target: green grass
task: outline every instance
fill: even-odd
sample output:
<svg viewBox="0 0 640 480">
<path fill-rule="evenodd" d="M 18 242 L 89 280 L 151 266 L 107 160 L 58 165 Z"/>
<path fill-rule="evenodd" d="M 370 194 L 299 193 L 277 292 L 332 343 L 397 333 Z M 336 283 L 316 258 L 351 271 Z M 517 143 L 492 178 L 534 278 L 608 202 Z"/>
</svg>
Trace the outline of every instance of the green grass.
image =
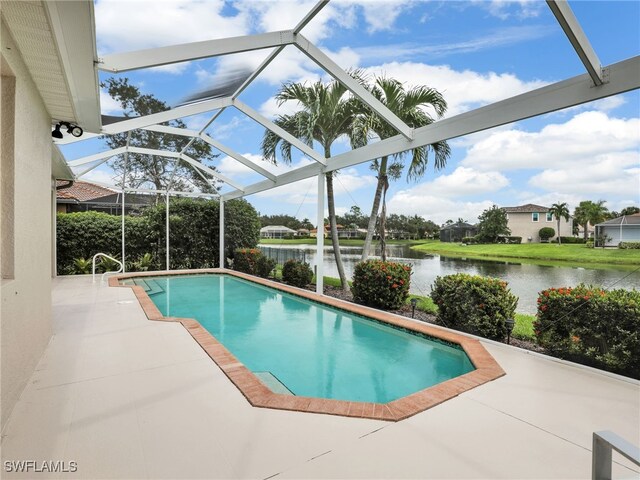
<svg viewBox="0 0 640 480">
<path fill-rule="evenodd" d="M 418 301 L 416 305 L 416 309 L 433 315 L 437 314 L 437 306 L 429 296 L 410 295 L 406 302 L 406 303 L 410 305 L 411 299 L 415 297 Z"/>
<path fill-rule="evenodd" d="M 262 238 L 258 243 L 262 245 L 316 245 L 316 238 L 303 238 L 287 240 L 281 239 L 266 239 Z M 387 245 L 419 245 L 425 242 L 423 240 L 387 240 Z M 340 239 L 339 242 L 341 246 L 364 246 L 364 240 L 358 239 Z M 324 245 L 331 246 L 331 239 L 324 239 Z M 378 244 L 378 242 L 374 242 L 374 246 Z"/>
<path fill-rule="evenodd" d="M 534 315 L 516 313 L 515 318 L 515 323 L 514 328 L 512 333 L 512 337 L 524 340 L 535 341 L 535 336 L 534 332 L 533 323 L 537 317 Z"/>
<path fill-rule="evenodd" d="M 466 245 L 455 243 L 447 243 L 436 240 L 428 240 L 419 245 L 412 246 L 412 248 L 420 251 L 472 258 L 502 259 L 506 258 L 519 259 L 527 259 L 543 261 L 571 262 L 581 264 L 585 263 L 605 265 L 640 265 L 640 250 L 628 250 L 593 248 L 588 248 L 583 244 L 565 244 L 561 245 L 536 243 L 512 245 L 499 244 L 477 245 Z"/>
</svg>

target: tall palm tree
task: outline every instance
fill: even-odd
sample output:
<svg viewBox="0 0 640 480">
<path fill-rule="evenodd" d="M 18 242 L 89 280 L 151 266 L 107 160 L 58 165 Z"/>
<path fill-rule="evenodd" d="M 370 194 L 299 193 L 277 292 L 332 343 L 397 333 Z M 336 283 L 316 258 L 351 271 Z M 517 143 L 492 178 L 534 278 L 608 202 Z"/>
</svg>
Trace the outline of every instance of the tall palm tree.
<svg viewBox="0 0 640 480">
<path fill-rule="evenodd" d="M 447 106 L 446 101 L 437 90 L 422 85 L 406 90 L 403 84 L 397 80 L 384 77 L 376 77 L 374 84 L 370 88 L 371 93 L 410 127 L 417 128 L 431 124 L 435 121 L 426 109 L 433 108 L 438 119 L 446 112 Z M 386 196 L 389 185 L 389 179 L 398 179 L 404 166 L 402 161 L 408 152 L 402 152 L 391 157 L 385 156 L 373 162 L 372 168 L 377 171 L 377 184 L 361 260 L 366 261 L 371 245 L 382 201 L 382 208 L 379 227 L 383 260 L 386 259 L 385 240 Z M 433 151 L 435 168 L 439 169 L 444 167 L 450 154 L 450 149 L 447 141 L 441 141 L 431 145 L 415 148 L 410 151 L 412 156 L 407 175 L 409 179 L 418 179 L 425 173 L 429 160 L 429 152 Z M 362 130 L 361 135 L 369 136 L 376 135 L 382 140 L 398 134 L 388 123 L 367 109 L 356 123 L 356 130 Z"/>
<path fill-rule="evenodd" d="M 574 215 L 576 222 L 584 227 L 584 240 L 588 239 L 588 224 L 595 225 L 603 221 L 607 218 L 608 212 L 608 208 L 603 205 L 607 202 L 604 200 L 600 200 L 596 202 L 588 200 L 586 201 L 581 201 L 575 209 Z"/>
<path fill-rule="evenodd" d="M 565 221 L 569 221 L 570 213 L 566 202 L 560 203 L 554 203 L 548 211 L 556 218 L 557 222 L 557 234 L 558 244 L 561 244 L 560 226 L 561 218 L 565 218 Z"/>
<path fill-rule="evenodd" d="M 353 131 L 353 119 L 361 107 L 355 98 L 347 94 L 348 90 L 338 82 L 334 81 L 328 84 L 318 82 L 311 84 L 290 83 L 283 85 L 275 97 L 279 106 L 288 101 L 297 101 L 301 109 L 292 114 L 281 115 L 276 118 L 275 123 L 311 147 L 315 140 L 322 146 L 325 158 L 331 158 L 331 145 L 339 138 L 345 135 L 349 137 L 352 147 L 356 148 L 365 144 L 367 140 L 359 131 Z M 327 203 L 331 236 L 335 259 L 343 290 L 348 291 L 349 289 L 340 253 L 335 208 L 333 181 L 333 172 L 326 173 Z M 264 158 L 275 163 L 277 150 L 279 144 L 282 160 L 291 163 L 291 144 L 267 129 L 264 134 L 261 146 Z M 360 81 L 359 72 L 352 72 L 352 76 Z M 325 225 L 318 225 L 319 235 Z"/>
</svg>

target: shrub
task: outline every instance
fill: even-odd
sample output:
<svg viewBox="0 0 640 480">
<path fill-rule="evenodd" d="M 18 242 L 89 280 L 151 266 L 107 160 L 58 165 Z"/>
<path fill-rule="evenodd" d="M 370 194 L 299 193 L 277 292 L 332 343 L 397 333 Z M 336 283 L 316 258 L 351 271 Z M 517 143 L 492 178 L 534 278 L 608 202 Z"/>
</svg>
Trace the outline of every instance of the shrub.
<svg viewBox="0 0 640 480">
<path fill-rule="evenodd" d="M 521 244 L 522 242 L 522 237 L 520 236 L 503 236 L 505 237 L 500 237 L 500 239 L 503 243 L 508 244 Z"/>
<path fill-rule="evenodd" d="M 311 283 L 313 276 L 313 272 L 308 263 L 295 260 L 289 260 L 284 263 L 282 270 L 282 278 L 284 282 L 294 286 L 302 288 Z"/>
<path fill-rule="evenodd" d="M 86 259 L 81 257 L 73 259 L 73 273 L 78 274 L 88 274 L 92 272 L 92 259 Z"/>
<path fill-rule="evenodd" d="M 560 239 L 562 244 L 585 244 L 587 241 L 583 238 L 579 237 L 567 236 L 561 236 Z"/>
<path fill-rule="evenodd" d="M 594 241 L 592 240 L 588 240 L 585 245 L 586 245 L 587 248 L 594 248 Z"/>
<path fill-rule="evenodd" d="M 154 270 L 157 268 L 157 264 L 152 254 L 147 252 L 139 260 L 132 262 L 128 263 L 127 266 L 128 271 L 145 271 Z"/>
<path fill-rule="evenodd" d="M 272 259 L 268 257 L 263 254 L 258 256 L 255 265 L 255 274 L 260 277 L 264 278 L 268 278 L 271 273 L 276 265 L 276 260 Z"/>
<path fill-rule="evenodd" d="M 607 291 L 597 287 L 581 284 L 574 288 L 553 288 L 539 292 L 537 319 L 534 325 L 537 341 L 554 355 L 610 371 L 639 378 L 640 374 L 640 291 L 623 289 Z"/>
<path fill-rule="evenodd" d="M 640 242 L 620 242 L 618 246 L 621 249 L 640 249 Z"/>
<path fill-rule="evenodd" d="M 510 292 L 506 282 L 499 279 L 459 273 L 443 277 L 437 277 L 433 284 L 431 297 L 438 306 L 438 313 L 435 321 L 441 325 L 495 340 L 502 340 L 506 335 L 506 320 L 514 317 L 518 301 L 517 297 Z"/>
<path fill-rule="evenodd" d="M 352 291 L 355 302 L 377 308 L 388 309 L 399 309 L 405 302 L 409 293 L 411 266 L 400 263 L 377 260 L 367 260 L 369 261 L 357 263 L 354 272 Z"/>
<path fill-rule="evenodd" d="M 549 227 L 544 227 L 539 230 L 539 235 L 541 240 L 543 241 L 547 241 L 555 235 L 555 231 L 553 228 Z"/>
<path fill-rule="evenodd" d="M 469 245 L 472 244 L 477 244 L 479 243 L 477 238 L 475 236 L 473 237 L 466 237 L 462 239 L 462 243 Z"/>
<path fill-rule="evenodd" d="M 243 248 L 235 250 L 234 255 L 234 261 L 233 266 L 234 270 L 252 275 L 256 275 L 256 266 L 260 257 L 264 257 L 259 249 L 255 248 L 249 249 Z"/>
</svg>

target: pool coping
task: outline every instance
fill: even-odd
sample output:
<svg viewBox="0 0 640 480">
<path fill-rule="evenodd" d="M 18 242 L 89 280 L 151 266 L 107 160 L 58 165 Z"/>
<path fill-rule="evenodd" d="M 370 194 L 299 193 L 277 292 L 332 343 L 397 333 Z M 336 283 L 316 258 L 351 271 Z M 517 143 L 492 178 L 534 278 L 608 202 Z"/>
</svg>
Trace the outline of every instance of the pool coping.
<svg viewBox="0 0 640 480">
<path fill-rule="evenodd" d="M 165 321 L 181 323 L 187 331 L 243 395 L 252 406 L 257 407 L 390 421 L 399 421 L 431 408 L 474 388 L 504 376 L 505 372 L 479 341 L 449 330 L 434 327 L 425 323 L 420 323 L 385 312 L 324 295 L 235 271 L 226 269 L 214 268 L 208 269 L 141 272 L 119 274 L 109 277 L 109 287 L 131 288 L 148 319 L 154 321 Z M 141 286 L 120 284 L 120 280 L 149 276 L 194 275 L 199 274 L 227 274 L 366 317 L 388 324 L 460 345 L 475 367 L 473 371 L 384 404 L 365 402 L 357 402 L 280 394 L 274 393 L 267 387 L 227 349 L 194 318 L 164 317 Z"/>
</svg>

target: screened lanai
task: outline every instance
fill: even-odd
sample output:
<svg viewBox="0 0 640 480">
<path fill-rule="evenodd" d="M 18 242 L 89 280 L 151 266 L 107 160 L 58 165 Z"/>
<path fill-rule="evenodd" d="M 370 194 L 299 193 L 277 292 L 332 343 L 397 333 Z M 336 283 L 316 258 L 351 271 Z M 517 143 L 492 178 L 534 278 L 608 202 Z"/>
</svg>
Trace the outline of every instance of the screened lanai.
<svg viewBox="0 0 640 480">
<path fill-rule="evenodd" d="M 105 138 L 139 130 L 187 138 L 187 144 L 180 150 L 170 151 L 126 144 L 121 147 L 67 160 L 77 179 L 81 179 L 94 169 L 116 157 L 124 158 L 125 167 L 129 154 L 168 158 L 176 165 L 186 165 L 207 182 L 224 185 L 219 192 L 181 191 L 172 188 L 170 179 L 165 189 L 126 187 L 126 174 L 118 184 L 109 187 L 123 191 L 122 202 L 126 203 L 126 193 L 134 192 L 164 195 L 168 207 L 170 195 L 182 195 L 218 198 L 220 202 L 220 265 L 224 265 L 224 203 L 228 200 L 245 197 L 306 179 L 317 178 L 317 225 L 323 223 L 325 207 L 325 174 L 347 168 L 418 147 L 456 138 L 640 88 L 640 56 L 608 65 L 602 65 L 598 56 L 598 46 L 591 43 L 567 1 L 546 1 L 549 10 L 564 33 L 563 43 L 570 45 L 583 66 L 584 73 L 484 106 L 439 120 L 425 127 L 412 129 L 393 113 L 325 52 L 304 36 L 305 29 L 328 4 L 329 0 L 318 2 L 290 29 L 105 55 L 96 59 L 93 72 L 86 71 L 77 80 L 98 89 L 98 74 L 118 74 L 143 69 L 166 68 L 182 63 L 264 50 L 265 58 L 257 68 L 186 102 L 168 110 L 143 116 L 117 118 L 103 115 L 99 125 L 81 125 L 85 131 L 81 137 L 67 136 L 55 142 L 61 145 L 84 141 L 101 136 Z M 397 132 L 395 136 L 325 158 L 314 145 L 308 145 L 294 137 L 241 98 L 243 93 L 286 48 L 295 48 L 315 63 L 327 76 L 340 82 Z M 229 109 L 247 117 L 275 134 L 300 152 L 307 161 L 304 165 L 281 172 L 274 171 L 267 162 L 249 158 L 226 145 L 224 140 L 216 137 L 210 128 Z M 207 144 L 255 173 L 261 180 L 246 184 L 204 164 L 201 160 L 187 154 L 188 147 L 198 143 Z M 200 129 L 178 128 L 167 125 L 169 121 L 206 113 L 208 119 Z M 323 292 L 321 259 L 317 266 L 317 292 Z M 167 269 L 169 265 L 169 207 L 167 209 Z M 123 227 L 122 258 L 126 258 L 126 240 Z M 323 239 L 318 235 L 317 250 L 323 249 Z"/>
</svg>

